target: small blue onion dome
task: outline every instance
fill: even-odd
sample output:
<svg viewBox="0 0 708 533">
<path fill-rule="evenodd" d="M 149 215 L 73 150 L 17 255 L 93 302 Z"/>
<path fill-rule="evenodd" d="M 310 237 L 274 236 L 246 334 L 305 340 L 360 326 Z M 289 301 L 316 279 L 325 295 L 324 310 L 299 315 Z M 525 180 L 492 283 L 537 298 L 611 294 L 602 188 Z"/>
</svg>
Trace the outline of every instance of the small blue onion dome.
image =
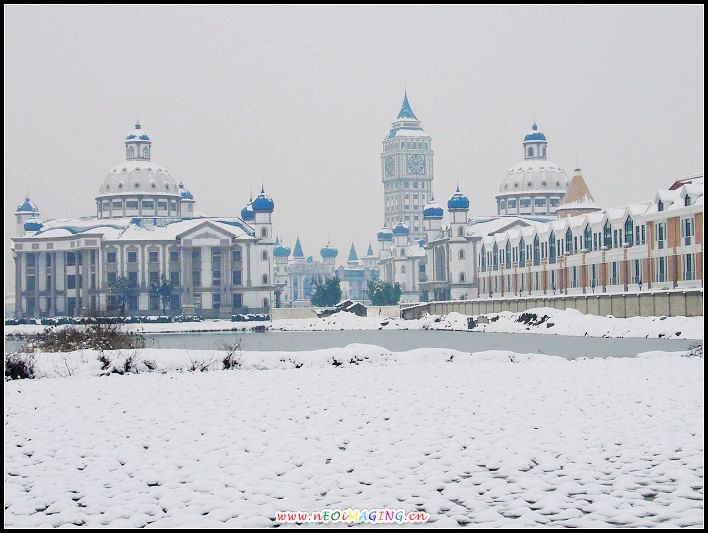
<svg viewBox="0 0 708 533">
<path fill-rule="evenodd" d="M 525 139 L 524 137 L 524 142 L 546 142 L 546 138 L 544 134 L 539 130 L 538 125 L 534 122 L 532 126 L 532 130 L 526 134 Z"/>
<path fill-rule="evenodd" d="M 17 207 L 16 213 L 35 213 L 39 211 L 35 204 L 31 202 L 29 197 L 25 197 L 24 202 Z"/>
<path fill-rule="evenodd" d="M 274 202 L 267 194 L 266 195 L 262 187 L 261 193 L 255 198 L 251 204 L 254 212 L 272 213 L 274 209 Z"/>
<path fill-rule="evenodd" d="M 150 141 L 150 139 L 146 132 L 142 129 L 141 125 L 138 121 L 133 129 L 126 139 L 128 141 Z"/>
<path fill-rule="evenodd" d="M 255 215 L 251 202 L 249 202 L 242 208 L 241 212 L 241 216 L 242 220 L 247 221 L 253 221 L 255 217 Z"/>
<path fill-rule="evenodd" d="M 444 215 L 443 208 L 439 204 L 434 201 L 432 201 L 425 205 L 423 211 L 423 217 L 430 219 L 442 219 Z"/>
<path fill-rule="evenodd" d="M 418 242 L 418 243 L 420 247 L 424 247 L 426 243 L 425 239 L 420 239 Z"/>
<path fill-rule="evenodd" d="M 274 247 L 274 256 L 277 257 L 285 258 L 289 257 L 291 253 L 291 249 L 289 247 L 277 242 Z"/>
<path fill-rule="evenodd" d="M 377 240 L 380 241 L 391 241 L 393 238 L 393 234 L 391 230 L 385 227 L 384 226 L 377 234 Z"/>
<path fill-rule="evenodd" d="M 189 200 L 194 200 L 193 194 L 188 190 L 185 188 L 183 182 L 180 181 L 178 190 L 180 195 L 182 199 Z"/>
<path fill-rule="evenodd" d="M 455 193 L 451 196 L 447 203 L 448 210 L 452 211 L 459 210 L 468 210 L 470 203 L 468 197 L 461 193 L 458 186 Z"/>
<path fill-rule="evenodd" d="M 44 225 L 34 217 L 27 220 L 24 224 L 24 230 L 27 232 L 37 232 L 41 230 Z"/>
<path fill-rule="evenodd" d="M 333 258 L 337 257 L 338 254 L 338 250 L 329 243 L 319 251 L 322 258 Z"/>
<path fill-rule="evenodd" d="M 393 228 L 392 233 L 396 236 L 408 236 L 410 232 L 410 231 L 407 225 L 406 225 L 401 222 L 400 222 Z"/>
</svg>

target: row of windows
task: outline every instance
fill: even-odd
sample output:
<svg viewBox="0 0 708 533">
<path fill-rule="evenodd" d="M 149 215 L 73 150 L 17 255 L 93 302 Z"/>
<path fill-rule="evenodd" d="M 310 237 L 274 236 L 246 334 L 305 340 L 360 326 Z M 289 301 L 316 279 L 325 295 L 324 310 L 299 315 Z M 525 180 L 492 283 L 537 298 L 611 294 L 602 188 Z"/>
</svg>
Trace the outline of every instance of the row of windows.
<svg viewBox="0 0 708 533">
<path fill-rule="evenodd" d="M 140 201 L 136 200 L 114 200 L 110 201 L 102 201 L 100 205 L 102 212 L 118 211 L 122 213 L 124 204 L 127 214 L 135 214 L 142 209 L 142 212 L 155 212 L 156 207 L 158 212 L 167 212 L 169 207 L 169 211 L 173 213 L 177 213 L 177 201 L 172 201 L 162 200 L 155 201 L 153 200 L 144 200 Z"/>
<path fill-rule="evenodd" d="M 159 263 L 160 251 L 150 250 L 148 253 L 148 263 L 153 264 Z M 220 264 L 221 260 L 221 249 L 212 249 L 211 253 L 212 265 Z M 117 251 L 109 250 L 106 254 L 106 264 L 117 264 Z M 126 254 L 127 263 L 138 263 L 138 252 L 134 250 L 128 250 Z M 169 250 L 169 263 L 178 263 L 180 260 L 180 250 Z M 191 255 L 193 264 L 201 262 L 201 249 L 194 248 Z M 232 262 L 242 262 L 242 250 L 231 250 Z M 268 250 L 261 250 L 261 260 L 268 260 L 270 256 Z"/>
<path fill-rule="evenodd" d="M 135 157 L 136 151 L 135 146 L 131 145 L 130 145 L 127 150 L 127 156 L 129 159 Z M 142 150 L 142 157 L 146 159 L 149 159 L 150 155 L 149 147 L 148 146 L 144 146 Z"/>
<path fill-rule="evenodd" d="M 391 191 L 400 189 L 409 190 L 425 190 L 433 186 L 425 181 L 420 181 L 414 180 L 412 181 L 395 181 L 391 183 L 385 183 L 384 186 L 385 191 Z"/>
<path fill-rule="evenodd" d="M 402 149 L 418 149 L 427 150 L 429 147 L 429 143 L 422 141 L 397 141 L 395 142 L 388 142 L 384 144 L 384 150 L 385 152 Z"/>
</svg>

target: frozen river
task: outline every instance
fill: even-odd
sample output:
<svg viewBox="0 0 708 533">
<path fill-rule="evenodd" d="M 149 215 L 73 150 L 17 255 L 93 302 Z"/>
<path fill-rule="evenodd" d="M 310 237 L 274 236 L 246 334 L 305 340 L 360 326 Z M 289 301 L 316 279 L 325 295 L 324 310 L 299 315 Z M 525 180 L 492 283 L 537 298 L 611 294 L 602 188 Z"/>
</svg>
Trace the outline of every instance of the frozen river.
<svg viewBox="0 0 708 533">
<path fill-rule="evenodd" d="M 668 351 L 682 351 L 698 341 L 692 340 L 629 338 L 599 338 L 550 335 L 467 332 L 463 331 L 387 330 L 368 330 L 348 331 L 286 332 L 273 331 L 261 332 L 170 333 L 146 335 L 150 345 L 159 348 L 215 349 L 240 337 L 242 350 L 257 351 L 288 350 L 299 351 L 346 346 L 353 343 L 377 345 L 393 351 L 405 351 L 421 347 L 446 348 L 472 352 L 488 350 L 507 350 L 519 353 L 537 353 L 574 358 L 579 357 L 634 356 L 638 353 L 657 350 Z"/>
</svg>

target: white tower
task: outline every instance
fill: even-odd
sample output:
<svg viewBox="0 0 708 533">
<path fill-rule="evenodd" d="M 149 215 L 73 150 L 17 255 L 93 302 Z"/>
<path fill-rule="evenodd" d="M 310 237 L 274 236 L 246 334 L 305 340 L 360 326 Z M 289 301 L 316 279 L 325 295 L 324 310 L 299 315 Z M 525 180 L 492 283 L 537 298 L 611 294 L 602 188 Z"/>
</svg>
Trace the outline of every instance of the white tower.
<svg viewBox="0 0 708 533">
<path fill-rule="evenodd" d="M 256 230 L 256 237 L 262 241 L 274 244 L 272 240 L 272 214 L 274 210 L 274 201 L 266 194 L 262 188 L 261 193 L 255 198 L 251 204 L 254 214 L 254 218 L 251 224 Z"/>
<path fill-rule="evenodd" d="M 431 144 L 431 138 L 423 129 L 411 107 L 406 94 L 404 94 L 403 104 L 386 137 L 382 142 L 381 165 L 382 180 L 384 187 L 385 224 L 392 228 L 397 222 L 402 222 L 410 228 L 412 239 L 424 238 L 422 209 L 432 197 L 433 165 L 433 152 Z"/>
<path fill-rule="evenodd" d="M 425 233 L 425 238 L 426 242 L 429 242 L 437 237 L 441 233 L 442 220 L 444 213 L 443 208 L 432 199 L 431 202 L 426 205 L 423 210 L 423 226 Z"/>
<path fill-rule="evenodd" d="M 142 128 L 140 123 L 136 122 L 134 129 L 127 137 L 125 142 L 126 152 L 126 160 L 130 161 L 134 160 L 139 161 L 149 161 L 150 159 L 151 141 L 148 135 Z"/>
</svg>

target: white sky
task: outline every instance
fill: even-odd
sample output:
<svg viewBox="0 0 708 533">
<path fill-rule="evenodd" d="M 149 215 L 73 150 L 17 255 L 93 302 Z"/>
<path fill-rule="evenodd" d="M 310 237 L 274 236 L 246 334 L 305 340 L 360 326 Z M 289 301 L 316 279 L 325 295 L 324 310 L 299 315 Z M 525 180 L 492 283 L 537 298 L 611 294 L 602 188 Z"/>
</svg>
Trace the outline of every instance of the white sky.
<svg viewBox="0 0 708 533">
<path fill-rule="evenodd" d="M 459 171 L 461 189 L 471 197 L 471 215 L 495 213 L 494 194 L 507 169 L 522 159 L 521 141 L 535 116 L 549 139 L 549 157 L 571 172 L 578 153 L 587 183 L 599 204 L 607 206 L 645 199 L 680 176 L 703 170 L 703 6 L 655 7 L 397 7 L 33 7 L 5 7 L 5 204 L 6 282 L 12 283 L 9 244 L 15 228 L 13 212 L 27 192 L 46 218 L 94 215 L 94 197 L 109 168 L 124 159 L 123 142 L 137 114 L 153 141 L 153 159 L 184 180 L 197 199 L 197 211 L 219 215 L 238 215 L 250 192 L 258 192 L 263 174 L 266 190 L 276 201 L 275 229 L 292 247 L 299 234 L 306 255 L 315 255 L 330 238 L 345 262 L 352 240 L 362 256 L 383 222 L 380 144 L 399 109 L 406 86 L 413 109 L 432 138 L 435 152 L 435 196 L 442 203 L 453 193 Z"/>
</svg>

